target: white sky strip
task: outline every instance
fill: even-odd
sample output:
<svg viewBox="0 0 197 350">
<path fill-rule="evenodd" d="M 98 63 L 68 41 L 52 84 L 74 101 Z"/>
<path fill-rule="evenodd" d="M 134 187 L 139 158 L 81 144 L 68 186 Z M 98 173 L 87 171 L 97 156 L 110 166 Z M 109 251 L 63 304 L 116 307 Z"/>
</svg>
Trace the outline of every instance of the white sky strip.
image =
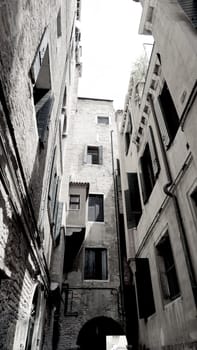
<svg viewBox="0 0 197 350">
<path fill-rule="evenodd" d="M 141 5 L 131 0 L 82 0 L 82 13 L 81 20 L 82 42 L 82 61 L 83 65 L 82 72 L 82 77 L 79 83 L 79 96 L 97 98 L 113 99 L 115 108 L 123 108 L 125 95 L 127 91 L 132 65 L 140 54 L 144 54 L 145 50 L 149 55 L 151 46 L 143 43 L 152 43 L 152 37 L 146 36 L 138 35 L 138 30 L 141 13 Z"/>
</svg>

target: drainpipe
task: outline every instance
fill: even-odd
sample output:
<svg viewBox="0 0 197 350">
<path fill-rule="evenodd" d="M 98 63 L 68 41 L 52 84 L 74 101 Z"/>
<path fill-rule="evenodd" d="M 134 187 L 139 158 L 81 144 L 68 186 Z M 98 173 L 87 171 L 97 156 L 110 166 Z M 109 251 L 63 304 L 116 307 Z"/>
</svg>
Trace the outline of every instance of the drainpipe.
<svg viewBox="0 0 197 350">
<path fill-rule="evenodd" d="M 171 171 L 167 156 L 164 145 L 162 139 L 162 137 L 157 118 L 154 105 L 153 99 L 151 94 L 149 94 L 148 97 L 150 104 L 153 117 L 157 131 L 158 136 L 160 145 L 160 148 L 162 153 L 164 164 L 168 179 L 168 183 L 164 185 L 163 189 L 164 193 L 172 199 L 174 206 L 176 214 L 176 216 L 180 229 L 180 236 L 185 257 L 189 276 L 193 294 L 195 303 L 197 306 L 197 285 L 195 275 L 195 273 L 192 261 L 189 247 L 187 239 L 186 229 L 185 229 L 181 213 L 179 202 L 177 196 L 173 193 L 171 192 L 170 188 L 173 184 L 173 180 Z"/>
<path fill-rule="evenodd" d="M 119 274 L 120 272 L 120 297 L 122 312 L 122 319 L 124 327 L 124 331 L 126 329 L 125 310 L 124 291 L 124 283 L 123 276 L 124 272 L 123 265 L 121 257 L 120 235 L 119 222 L 119 206 L 117 193 L 118 193 L 117 185 L 114 167 L 114 160 L 113 141 L 113 130 L 111 130 L 111 145 L 112 165 L 112 172 L 114 188 L 115 209 L 115 220 L 117 236 L 118 250 Z"/>
</svg>

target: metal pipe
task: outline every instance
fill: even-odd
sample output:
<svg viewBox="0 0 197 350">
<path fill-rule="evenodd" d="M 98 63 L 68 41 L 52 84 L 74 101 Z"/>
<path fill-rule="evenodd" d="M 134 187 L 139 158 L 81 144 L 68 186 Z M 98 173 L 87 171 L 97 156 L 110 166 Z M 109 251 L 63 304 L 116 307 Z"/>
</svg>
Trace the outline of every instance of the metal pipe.
<svg viewBox="0 0 197 350">
<path fill-rule="evenodd" d="M 124 328 L 126 328 L 125 314 L 125 309 L 124 290 L 124 286 L 123 273 L 124 273 L 122 261 L 121 256 L 120 236 L 119 223 L 119 207 L 117 195 L 117 186 L 115 174 L 114 163 L 114 159 L 113 140 L 113 130 L 111 130 L 111 146 L 112 166 L 112 170 L 114 189 L 115 209 L 115 219 L 117 236 L 118 250 L 119 274 L 120 272 L 120 295 L 122 312 L 123 322 Z"/>
</svg>

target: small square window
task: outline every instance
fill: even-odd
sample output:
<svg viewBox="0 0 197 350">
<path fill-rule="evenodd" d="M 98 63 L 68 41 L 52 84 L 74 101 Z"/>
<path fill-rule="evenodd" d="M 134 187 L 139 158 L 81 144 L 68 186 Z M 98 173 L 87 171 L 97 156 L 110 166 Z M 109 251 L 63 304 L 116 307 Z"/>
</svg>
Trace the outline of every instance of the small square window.
<svg viewBox="0 0 197 350">
<path fill-rule="evenodd" d="M 80 208 L 80 195 L 70 195 L 69 209 L 72 210 L 79 210 Z"/>
<path fill-rule="evenodd" d="M 107 280 L 108 271 L 107 270 L 107 249 L 99 248 L 86 248 L 85 251 L 85 258 L 84 279 L 87 280 Z"/>
<path fill-rule="evenodd" d="M 88 210 L 88 221 L 104 222 L 104 216 L 103 199 L 103 195 L 97 194 L 91 194 L 89 195 Z"/>
<path fill-rule="evenodd" d="M 109 117 L 107 116 L 97 116 L 97 122 L 98 124 L 102 124 L 109 125 Z"/>
<path fill-rule="evenodd" d="M 94 146 L 86 145 L 85 148 L 84 159 L 84 163 L 91 164 L 102 165 L 103 163 L 103 146 Z"/>
</svg>

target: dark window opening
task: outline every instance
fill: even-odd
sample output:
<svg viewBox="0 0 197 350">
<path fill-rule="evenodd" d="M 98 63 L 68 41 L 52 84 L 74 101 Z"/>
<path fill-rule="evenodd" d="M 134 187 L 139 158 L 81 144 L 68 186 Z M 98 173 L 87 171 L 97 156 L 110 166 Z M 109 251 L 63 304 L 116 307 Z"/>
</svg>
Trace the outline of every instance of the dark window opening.
<svg viewBox="0 0 197 350">
<path fill-rule="evenodd" d="M 197 189 L 193 191 L 191 195 L 191 197 L 192 201 L 195 206 L 195 207 L 197 211 Z"/>
<path fill-rule="evenodd" d="M 91 194 L 89 195 L 88 208 L 88 221 L 104 222 L 104 214 L 103 199 L 103 195 L 97 194 Z"/>
<path fill-rule="evenodd" d="M 79 210 L 80 208 L 80 195 L 70 195 L 69 208 L 70 209 L 75 210 Z"/>
<path fill-rule="evenodd" d="M 108 125 L 109 123 L 109 117 L 105 116 L 98 116 L 97 119 L 97 123 L 100 124 Z"/>
<path fill-rule="evenodd" d="M 57 20 L 57 36 L 58 38 L 61 37 L 62 33 L 61 22 L 61 8 L 60 8 L 58 13 Z"/>
<path fill-rule="evenodd" d="M 129 126 L 129 130 L 128 130 L 130 134 L 132 134 L 133 128 L 132 120 L 130 111 L 128 111 L 128 118 Z"/>
<path fill-rule="evenodd" d="M 87 151 L 87 156 L 89 165 L 90 164 L 99 164 L 99 149 L 98 147 L 88 146 Z"/>
<path fill-rule="evenodd" d="M 153 189 L 155 183 L 155 179 L 153 169 L 151 157 L 150 152 L 149 145 L 147 144 L 143 155 L 141 158 L 141 168 L 142 172 L 141 176 L 142 190 L 144 203 L 146 203 Z"/>
<path fill-rule="evenodd" d="M 81 0 L 77 0 L 77 20 L 80 20 L 80 16 L 81 6 Z"/>
<path fill-rule="evenodd" d="M 135 259 L 136 263 L 136 276 L 137 294 L 139 311 L 139 315 L 140 319 L 144 318 L 145 319 L 151 315 L 155 313 L 155 308 L 152 284 L 150 271 L 149 262 L 148 258 L 137 258 Z"/>
<path fill-rule="evenodd" d="M 34 84 L 33 91 L 33 95 L 36 114 L 37 125 L 39 138 L 42 145 L 44 145 L 44 143 L 48 129 L 49 121 L 53 105 L 54 99 L 51 89 L 50 65 L 49 58 L 49 51 L 47 34 L 47 30 L 45 30 L 36 56 L 32 65 L 31 70 L 32 80 Z"/>
<path fill-rule="evenodd" d="M 99 280 L 107 280 L 108 271 L 107 270 L 107 249 L 99 248 L 86 248 L 85 251 L 85 264 L 84 275 L 84 279 L 88 280 L 92 279 Z"/>
<path fill-rule="evenodd" d="M 127 213 L 127 221 L 129 221 L 128 226 L 131 227 L 136 227 L 140 219 L 142 212 L 141 202 L 139 189 L 139 185 L 138 180 L 137 173 L 127 173 L 127 175 L 129 191 L 130 211 L 128 208 Z M 126 203 L 126 208 L 127 206 L 127 201 Z"/>
<path fill-rule="evenodd" d="M 169 143 L 173 140 L 177 132 L 179 125 L 179 118 L 176 109 L 166 82 L 165 82 L 160 96 L 159 97 L 159 101 L 166 129 L 166 131 L 168 134 L 169 139 Z"/>
<path fill-rule="evenodd" d="M 160 276 L 162 292 L 163 292 L 163 296 L 165 300 L 172 300 L 176 298 L 180 295 L 180 290 L 174 260 L 170 240 L 168 233 L 166 233 L 159 243 L 156 248 L 157 252 L 157 257 Z"/>
<path fill-rule="evenodd" d="M 131 133 L 127 132 L 125 134 L 125 154 L 127 155 L 129 150 L 130 144 L 130 134 Z"/>
<path fill-rule="evenodd" d="M 103 147 L 101 146 L 86 146 L 85 150 L 84 163 L 98 165 L 100 164 L 101 166 L 103 163 Z"/>
</svg>

